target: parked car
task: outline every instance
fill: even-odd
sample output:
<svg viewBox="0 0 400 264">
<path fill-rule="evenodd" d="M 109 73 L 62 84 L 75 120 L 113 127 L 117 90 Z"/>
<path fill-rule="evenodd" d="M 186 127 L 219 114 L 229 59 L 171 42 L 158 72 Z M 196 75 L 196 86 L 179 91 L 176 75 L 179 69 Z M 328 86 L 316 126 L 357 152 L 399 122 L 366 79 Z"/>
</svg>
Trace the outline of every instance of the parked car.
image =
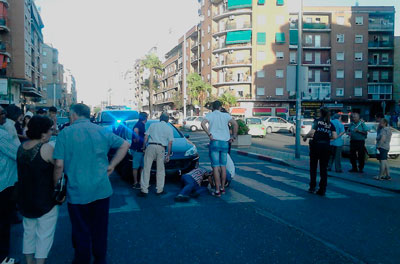
<svg viewBox="0 0 400 264">
<path fill-rule="evenodd" d="M 267 132 L 266 127 L 262 124 L 262 120 L 260 118 L 256 118 L 252 117 L 254 118 L 246 118 L 245 120 L 247 127 L 248 125 L 249 130 L 248 134 L 252 136 L 256 136 L 265 137 Z"/>
<path fill-rule="evenodd" d="M 266 117 L 262 118 L 262 122 L 265 127 L 266 127 L 266 131 L 267 133 L 287 131 L 293 134 L 295 133 L 295 125 L 291 123 L 280 117 L 272 116 L 270 117 Z"/>
<path fill-rule="evenodd" d="M 169 123 L 169 126 L 173 129 L 174 141 L 172 145 L 171 157 L 169 162 L 165 164 L 166 175 L 171 176 L 182 175 L 192 170 L 198 166 L 199 160 L 199 155 L 196 146 L 192 142 L 188 140 L 189 136 L 184 136 L 173 124 Z M 124 123 L 124 130 L 120 130 L 118 135 L 126 140 L 131 143 L 132 135 L 133 128 L 138 121 L 139 120 L 131 120 Z M 129 175 L 131 175 L 132 156 L 129 153 L 127 160 L 129 161 L 129 165 L 127 169 L 129 169 Z M 159 120 L 148 120 L 146 124 L 146 131 L 150 125 L 154 123 L 159 122 Z M 156 164 L 154 161 L 152 168 L 152 173 L 156 173 Z"/>
<path fill-rule="evenodd" d="M 310 131 L 312 128 L 313 122 L 314 124 L 314 119 L 303 119 L 301 120 L 300 135 L 302 136 L 307 135 Z M 293 133 L 294 136 L 296 133 L 296 126 Z"/>
<path fill-rule="evenodd" d="M 139 111 L 129 110 L 105 110 L 98 113 L 95 120 L 97 124 L 107 127 L 108 126 L 118 125 L 128 120 L 133 120 L 138 119 L 139 115 Z"/>
<path fill-rule="evenodd" d="M 365 145 L 368 156 L 372 157 L 376 157 L 376 142 L 378 123 L 370 122 L 365 122 L 366 126 L 369 128 L 369 132 L 367 138 L 365 142 Z M 390 145 L 389 157 L 395 159 L 399 157 L 400 155 L 400 131 L 393 128 L 390 128 L 392 132 L 392 136 L 391 140 Z M 350 138 L 346 133 L 343 137 L 344 142 L 343 149 L 343 154 L 348 155 L 350 154 Z"/>
<path fill-rule="evenodd" d="M 200 130 L 203 130 L 201 126 L 201 123 L 204 119 L 204 117 L 198 117 L 194 116 L 196 117 L 190 117 L 183 121 L 183 129 L 192 131 L 193 132 Z"/>
</svg>

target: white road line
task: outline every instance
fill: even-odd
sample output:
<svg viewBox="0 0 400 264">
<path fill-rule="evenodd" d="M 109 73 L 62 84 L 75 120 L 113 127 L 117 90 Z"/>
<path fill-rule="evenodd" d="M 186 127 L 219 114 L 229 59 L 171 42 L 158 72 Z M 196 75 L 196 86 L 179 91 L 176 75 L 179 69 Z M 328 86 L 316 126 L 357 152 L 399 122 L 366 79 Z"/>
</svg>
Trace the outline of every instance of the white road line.
<svg viewBox="0 0 400 264">
<path fill-rule="evenodd" d="M 228 190 L 227 188 L 226 194 L 221 196 L 221 199 L 228 203 L 244 203 L 255 202 L 254 200 L 234 190 L 229 188 Z"/>
<path fill-rule="evenodd" d="M 280 189 L 272 187 L 266 184 L 258 182 L 258 181 L 237 175 L 235 177 L 235 181 L 240 183 L 248 187 L 264 193 L 280 200 L 301 200 L 305 199 L 303 198 L 291 193 L 289 193 Z"/>
</svg>

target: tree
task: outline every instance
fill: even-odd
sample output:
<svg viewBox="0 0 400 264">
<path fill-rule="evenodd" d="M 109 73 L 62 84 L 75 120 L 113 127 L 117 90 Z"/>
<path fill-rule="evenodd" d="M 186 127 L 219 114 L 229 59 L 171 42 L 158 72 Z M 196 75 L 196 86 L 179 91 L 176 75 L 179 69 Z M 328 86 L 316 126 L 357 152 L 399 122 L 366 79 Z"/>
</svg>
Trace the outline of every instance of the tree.
<svg viewBox="0 0 400 264">
<path fill-rule="evenodd" d="M 183 98 L 182 94 L 178 91 L 176 92 L 175 93 L 173 99 L 174 105 L 177 110 L 179 110 L 183 108 Z"/>
<path fill-rule="evenodd" d="M 212 89 L 211 85 L 207 83 L 202 80 L 200 75 L 196 73 L 192 73 L 187 76 L 187 81 L 190 97 L 191 95 L 192 103 L 200 105 L 200 115 L 203 115 L 205 102 L 207 101 L 207 97 L 211 94 L 211 89 Z"/>
<path fill-rule="evenodd" d="M 148 54 L 141 62 L 141 68 L 142 72 L 145 69 L 149 70 L 150 74 L 149 78 L 145 81 L 144 87 L 149 91 L 149 113 L 151 118 L 152 116 L 153 98 L 153 94 L 154 90 L 156 90 L 158 86 L 158 83 L 156 79 L 156 76 L 162 74 L 163 70 L 163 66 L 160 60 L 157 55 L 153 54 Z"/>
<path fill-rule="evenodd" d="M 224 107 L 226 108 L 230 108 L 231 106 L 235 106 L 237 103 L 237 99 L 233 94 L 228 92 L 229 93 L 225 93 L 220 96 L 218 100 L 220 100 Z"/>
</svg>

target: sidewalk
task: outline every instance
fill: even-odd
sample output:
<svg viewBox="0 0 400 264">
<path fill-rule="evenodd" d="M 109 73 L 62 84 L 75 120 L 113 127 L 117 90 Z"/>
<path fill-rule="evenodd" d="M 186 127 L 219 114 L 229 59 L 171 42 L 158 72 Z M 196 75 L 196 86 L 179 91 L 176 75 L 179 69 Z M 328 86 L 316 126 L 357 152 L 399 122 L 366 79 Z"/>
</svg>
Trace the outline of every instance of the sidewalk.
<svg viewBox="0 0 400 264">
<path fill-rule="evenodd" d="M 333 177 L 378 188 L 391 191 L 400 192 L 400 177 L 398 176 L 400 173 L 400 169 L 396 168 L 392 168 L 391 171 L 392 181 L 378 181 L 372 178 L 379 174 L 379 165 L 377 164 L 367 162 L 365 166 L 363 174 L 355 173 L 351 173 L 347 172 L 351 169 L 351 165 L 347 159 L 343 159 L 342 162 L 343 173 L 328 172 L 329 177 Z M 232 148 L 232 151 L 240 155 L 246 156 L 278 164 L 295 168 L 302 170 L 309 171 L 309 157 L 304 155 L 299 159 L 295 159 L 294 154 L 252 146 L 247 148 Z"/>
</svg>

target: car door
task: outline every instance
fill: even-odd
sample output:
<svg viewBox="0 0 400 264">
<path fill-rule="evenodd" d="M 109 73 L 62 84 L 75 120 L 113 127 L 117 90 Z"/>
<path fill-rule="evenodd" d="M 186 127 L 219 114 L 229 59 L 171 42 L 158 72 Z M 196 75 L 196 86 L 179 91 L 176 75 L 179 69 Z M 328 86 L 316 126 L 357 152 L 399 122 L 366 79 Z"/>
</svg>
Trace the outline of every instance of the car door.
<svg viewBox="0 0 400 264">
<path fill-rule="evenodd" d="M 280 131 L 281 130 L 287 130 L 289 129 L 288 124 L 283 118 L 278 118 L 279 124 Z"/>
<path fill-rule="evenodd" d="M 270 118 L 269 120 L 270 124 L 268 125 L 272 128 L 272 132 L 276 132 L 279 131 L 280 127 L 279 129 L 279 123 L 278 118 Z"/>
</svg>

